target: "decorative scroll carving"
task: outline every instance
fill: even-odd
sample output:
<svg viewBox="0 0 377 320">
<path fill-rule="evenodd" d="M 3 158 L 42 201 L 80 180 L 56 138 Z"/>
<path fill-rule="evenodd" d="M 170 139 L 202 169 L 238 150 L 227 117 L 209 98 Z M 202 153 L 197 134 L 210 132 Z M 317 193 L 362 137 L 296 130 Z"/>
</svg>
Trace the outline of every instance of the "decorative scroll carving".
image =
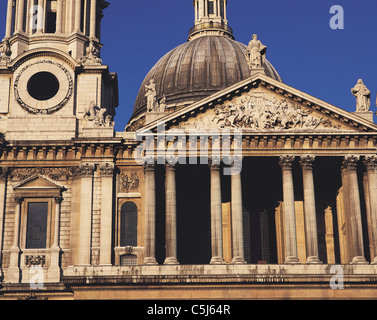
<svg viewBox="0 0 377 320">
<path fill-rule="evenodd" d="M 14 168 L 10 169 L 10 171 L 9 176 L 11 180 L 24 180 L 34 175 L 39 174 L 46 176 L 53 180 L 66 180 L 73 176 L 73 168 L 65 167 L 61 167 L 63 168 Z"/>
<path fill-rule="evenodd" d="M 280 100 L 274 97 L 267 96 L 263 93 L 259 94 L 254 93 L 246 96 L 241 100 L 241 104 L 231 104 L 218 106 L 215 110 L 216 116 L 212 119 L 212 123 L 218 124 L 222 127 L 248 128 L 260 131 L 286 130 L 303 129 L 315 129 L 321 126 L 328 128 L 333 128 L 338 129 L 341 125 L 335 125 L 331 120 L 324 117 L 317 118 L 311 115 L 313 111 L 309 108 L 305 108 L 286 99 Z"/>
<path fill-rule="evenodd" d="M 26 255 L 25 258 L 25 264 L 27 267 L 38 266 L 44 267 L 46 262 L 46 256 L 42 255 L 35 256 L 31 255 Z"/>
<path fill-rule="evenodd" d="M 125 255 L 131 255 L 133 253 L 134 247 L 132 246 L 126 246 L 125 249 Z"/>
<path fill-rule="evenodd" d="M 123 171 L 120 175 L 120 181 L 119 179 L 120 185 L 120 192 L 126 193 L 130 191 L 134 191 L 138 189 L 139 187 L 140 181 L 138 176 L 136 173 L 132 173 L 129 175 L 124 172 Z"/>
</svg>

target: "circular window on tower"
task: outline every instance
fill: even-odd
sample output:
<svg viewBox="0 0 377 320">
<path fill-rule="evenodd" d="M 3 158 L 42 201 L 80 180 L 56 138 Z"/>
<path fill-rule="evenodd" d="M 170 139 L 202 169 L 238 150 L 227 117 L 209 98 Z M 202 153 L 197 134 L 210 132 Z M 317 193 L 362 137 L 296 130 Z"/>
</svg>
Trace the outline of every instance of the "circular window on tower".
<svg viewBox="0 0 377 320">
<path fill-rule="evenodd" d="M 40 72 L 33 75 L 28 81 L 27 86 L 27 90 L 31 97 L 39 101 L 45 101 L 51 99 L 58 93 L 60 85 L 58 80 L 55 75 L 49 72 Z"/>
<path fill-rule="evenodd" d="M 73 95 L 73 77 L 67 67 L 62 62 L 51 60 L 33 60 L 26 63 L 15 72 L 14 89 L 15 97 L 20 106 L 30 113 L 35 114 L 51 114 L 58 111 L 66 105 Z"/>
</svg>

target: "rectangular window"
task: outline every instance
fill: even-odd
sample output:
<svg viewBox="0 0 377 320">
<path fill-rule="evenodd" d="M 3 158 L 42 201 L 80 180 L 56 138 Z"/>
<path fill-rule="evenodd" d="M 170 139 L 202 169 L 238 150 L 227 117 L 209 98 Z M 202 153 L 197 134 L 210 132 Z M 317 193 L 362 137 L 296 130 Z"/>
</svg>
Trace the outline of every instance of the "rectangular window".
<svg viewBox="0 0 377 320">
<path fill-rule="evenodd" d="M 48 202 L 43 202 L 39 203 L 35 202 L 29 202 L 27 209 L 27 220 L 26 243 L 26 249 L 42 249 L 46 248 L 47 230 L 48 206 Z"/>
</svg>

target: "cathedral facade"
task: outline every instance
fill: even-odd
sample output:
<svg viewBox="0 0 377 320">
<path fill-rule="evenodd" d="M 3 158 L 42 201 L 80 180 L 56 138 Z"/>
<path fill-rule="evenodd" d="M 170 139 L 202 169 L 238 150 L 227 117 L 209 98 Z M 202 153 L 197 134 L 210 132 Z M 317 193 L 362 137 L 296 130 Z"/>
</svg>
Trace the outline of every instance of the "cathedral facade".
<svg viewBox="0 0 377 320">
<path fill-rule="evenodd" d="M 248 45 L 237 42 L 227 19 L 227 0 L 194 0 L 195 22 L 189 33 L 188 41 L 163 56 L 145 77 L 136 100 L 132 116 L 123 132 L 115 132 L 114 124 L 119 92 L 117 77 L 101 59 L 101 19 L 109 3 L 103 0 L 7 0 L 6 35 L 0 45 L 0 299 L 205 299 L 368 298 L 377 297 L 377 129 L 370 106 L 370 92 L 361 79 L 351 91 L 356 100 L 355 112 L 348 112 L 285 84 L 277 71 L 267 59 L 268 49 L 263 40 L 253 34 Z M 335 290 L 333 278 L 341 275 L 342 290 Z"/>
</svg>

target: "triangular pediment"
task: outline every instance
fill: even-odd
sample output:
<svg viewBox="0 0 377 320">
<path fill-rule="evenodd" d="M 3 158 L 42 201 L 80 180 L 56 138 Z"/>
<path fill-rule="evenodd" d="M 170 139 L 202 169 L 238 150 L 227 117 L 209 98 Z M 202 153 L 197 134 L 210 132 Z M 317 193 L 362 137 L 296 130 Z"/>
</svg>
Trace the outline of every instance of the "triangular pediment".
<svg viewBox="0 0 377 320">
<path fill-rule="evenodd" d="M 47 177 L 44 176 L 39 174 L 37 174 L 32 176 L 27 179 L 22 181 L 13 187 L 16 190 L 29 190 L 33 189 L 56 190 L 60 190 L 64 187 L 56 183 Z"/>
<path fill-rule="evenodd" d="M 180 129 L 185 131 L 190 130 L 233 128 L 240 129 L 245 133 L 346 133 L 377 132 L 377 125 L 355 114 L 334 106 L 282 83 L 274 80 L 262 74 L 257 74 L 250 78 L 198 102 L 166 116 L 148 125 L 140 130 L 156 130 L 159 124 L 164 123 L 166 129 Z"/>
</svg>

